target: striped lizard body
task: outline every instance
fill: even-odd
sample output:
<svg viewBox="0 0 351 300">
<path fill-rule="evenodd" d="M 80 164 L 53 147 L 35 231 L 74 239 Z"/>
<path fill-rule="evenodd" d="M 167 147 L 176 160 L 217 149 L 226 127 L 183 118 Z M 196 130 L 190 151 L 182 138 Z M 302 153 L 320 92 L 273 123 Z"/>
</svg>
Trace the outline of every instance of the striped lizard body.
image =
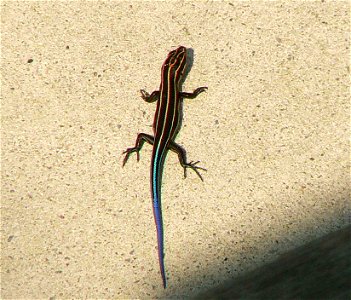
<svg viewBox="0 0 351 300">
<path fill-rule="evenodd" d="M 184 169 L 184 177 L 186 177 L 186 169 L 190 168 L 195 171 L 202 181 L 203 180 L 198 169 L 204 170 L 206 169 L 196 166 L 199 161 L 195 162 L 186 162 L 186 151 L 173 141 L 179 129 L 181 120 L 181 102 L 183 98 L 188 98 L 192 99 L 196 97 L 207 89 L 207 87 L 202 87 L 198 88 L 191 93 L 181 92 L 180 86 L 185 74 L 187 55 L 187 49 L 182 46 L 170 52 L 162 66 L 161 73 L 161 80 L 160 89 L 149 94 L 145 90 L 141 90 L 141 96 L 145 101 L 150 102 L 158 101 L 153 126 L 154 136 L 143 133 L 139 133 L 136 140 L 135 146 L 124 151 L 125 157 L 123 163 L 123 167 L 128 159 L 131 153 L 137 152 L 137 159 L 139 162 L 139 152 L 146 141 L 153 145 L 150 173 L 152 202 L 153 202 L 153 212 L 156 225 L 159 263 L 164 288 L 166 288 L 166 278 L 164 262 L 164 237 L 161 204 L 161 185 L 164 160 L 168 150 L 172 150 L 178 154 L 180 164 Z"/>
</svg>

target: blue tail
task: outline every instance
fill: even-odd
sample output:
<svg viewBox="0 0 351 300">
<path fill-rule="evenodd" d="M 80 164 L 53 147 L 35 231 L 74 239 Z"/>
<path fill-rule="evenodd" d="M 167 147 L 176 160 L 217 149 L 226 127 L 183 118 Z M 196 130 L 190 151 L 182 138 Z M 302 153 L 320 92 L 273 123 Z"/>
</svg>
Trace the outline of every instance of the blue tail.
<svg viewBox="0 0 351 300">
<path fill-rule="evenodd" d="M 164 262 L 164 258 L 163 227 L 162 216 L 161 207 L 159 206 L 158 199 L 153 198 L 153 209 L 156 226 L 157 234 L 158 249 L 159 265 L 163 283 L 163 286 L 165 289 L 167 284 L 166 279 Z M 156 196 L 158 195 L 154 195 L 154 197 Z"/>
<path fill-rule="evenodd" d="M 163 286 L 165 289 L 167 284 L 166 279 L 164 261 L 164 238 L 163 225 L 161 205 L 161 201 L 160 192 L 161 188 L 162 166 L 162 158 L 158 155 L 154 155 L 153 154 L 151 173 L 151 187 L 153 206 L 153 211 L 157 234 L 158 249 L 159 265 L 163 283 Z M 155 148 L 154 151 L 156 150 L 156 154 L 157 154 L 157 150 Z"/>
</svg>

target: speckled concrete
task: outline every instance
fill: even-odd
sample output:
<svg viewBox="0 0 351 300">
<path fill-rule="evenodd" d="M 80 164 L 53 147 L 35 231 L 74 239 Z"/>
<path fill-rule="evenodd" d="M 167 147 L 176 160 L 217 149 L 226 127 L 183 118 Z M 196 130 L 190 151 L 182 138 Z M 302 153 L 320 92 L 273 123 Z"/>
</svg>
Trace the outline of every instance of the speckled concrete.
<svg viewBox="0 0 351 300">
<path fill-rule="evenodd" d="M 347 225 L 350 207 L 349 168 L 349 4 L 345 2 L 218 2 L 208 3 L 199 1 L 158 3 L 148 2 L 5 2 L 1 3 L 2 66 L 2 219 L 1 299 L 57 298 L 186 298 L 272 260 L 288 250 Z M 169 287 L 163 291 L 157 259 L 155 228 L 152 213 L 149 186 L 150 145 L 144 147 L 139 164 L 133 156 L 123 169 L 121 152 L 132 145 L 138 132 L 150 132 L 155 106 L 142 101 L 137 91 L 141 88 L 151 91 L 159 87 L 161 65 L 169 50 L 181 45 L 194 48 L 194 64 L 182 90 L 190 91 L 199 86 L 208 86 L 208 92 L 193 100 L 185 100 L 183 126 L 176 141 L 187 150 L 189 160 L 198 160 L 208 169 L 202 182 L 191 172 L 185 181 L 175 154 L 170 154 L 166 161 L 163 184 L 163 208 L 165 232 L 165 260 Z"/>
<path fill-rule="evenodd" d="M 193 300 L 222 300 L 245 299 L 257 300 L 264 299 L 282 299 L 286 300 L 301 299 L 350 299 L 351 265 L 350 255 L 351 251 L 351 225 L 336 231 L 283 254 L 276 260 L 272 262 L 236 278 L 228 281 L 214 289 L 208 290 L 196 296 Z"/>
</svg>

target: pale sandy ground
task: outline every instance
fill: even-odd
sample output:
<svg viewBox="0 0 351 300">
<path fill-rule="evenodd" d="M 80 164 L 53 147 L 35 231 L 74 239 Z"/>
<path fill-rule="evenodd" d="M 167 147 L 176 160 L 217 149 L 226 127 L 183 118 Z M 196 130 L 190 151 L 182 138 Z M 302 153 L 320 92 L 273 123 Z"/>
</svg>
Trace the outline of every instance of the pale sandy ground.
<svg viewBox="0 0 351 300">
<path fill-rule="evenodd" d="M 1 2 L 2 62 L 2 219 L 1 299 L 134 298 L 187 298 L 276 258 L 282 253 L 347 225 L 350 206 L 349 169 L 349 3 L 340 1 L 298 2 L 115 2 Z M 176 141 L 187 149 L 189 160 L 199 160 L 208 170 L 203 183 L 191 172 L 185 181 L 175 154 L 170 154 L 166 162 L 163 184 L 163 208 L 165 231 L 166 268 L 169 288 L 162 288 L 157 259 L 155 228 L 152 213 L 149 186 L 150 146 L 144 146 L 139 164 L 134 156 L 122 170 L 122 151 L 133 144 L 138 131 L 150 133 L 155 106 L 141 101 L 138 91 L 141 87 L 151 91 L 159 87 L 161 65 L 169 50 L 182 45 L 195 49 L 194 65 L 183 87 L 187 91 L 206 84 L 208 92 L 193 100 L 185 100 L 183 127 Z"/>
</svg>

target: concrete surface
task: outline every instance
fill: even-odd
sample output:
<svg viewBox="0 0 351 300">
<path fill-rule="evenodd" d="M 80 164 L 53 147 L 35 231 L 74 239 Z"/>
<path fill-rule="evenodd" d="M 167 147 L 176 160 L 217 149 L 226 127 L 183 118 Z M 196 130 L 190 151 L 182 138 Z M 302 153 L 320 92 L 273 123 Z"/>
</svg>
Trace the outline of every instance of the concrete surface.
<svg viewBox="0 0 351 300">
<path fill-rule="evenodd" d="M 281 254 L 349 224 L 350 206 L 349 145 L 349 50 L 350 5 L 347 1 L 291 2 L 118 2 L 22 2 L 2 1 L 1 6 L 2 102 L 1 299 L 59 299 L 78 298 L 103 299 L 188 298 L 275 259 Z M 183 126 L 176 141 L 187 150 L 189 160 L 199 160 L 207 170 L 202 183 L 192 172 L 185 181 L 175 154 L 170 154 L 166 160 L 162 192 L 165 233 L 165 261 L 169 287 L 163 291 L 157 259 L 156 238 L 149 189 L 150 146 L 144 146 L 139 164 L 134 156 L 122 170 L 122 151 L 133 145 L 138 132 L 150 133 L 155 105 L 146 103 L 139 97 L 139 89 L 153 90 L 159 87 L 161 65 L 168 52 L 180 45 L 194 49 L 194 64 L 182 90 L 191 91 L 198 86 L 208 86 L 208 92 L 193 100 L 185 100 Z"/>
<path fill-rule="evenodd" d="M 350 299 L 351 291 L 351 260 L 350 256 L 351 250 L 351 225 L 346 228 L 336 231 L 282 255 L 275 261 L 258 269 L 226 283 L 226 284 L 198 295 L 193 299 L 219 299 L 223 300 L 230 299 L 330 299 Z"/>
</svg>

